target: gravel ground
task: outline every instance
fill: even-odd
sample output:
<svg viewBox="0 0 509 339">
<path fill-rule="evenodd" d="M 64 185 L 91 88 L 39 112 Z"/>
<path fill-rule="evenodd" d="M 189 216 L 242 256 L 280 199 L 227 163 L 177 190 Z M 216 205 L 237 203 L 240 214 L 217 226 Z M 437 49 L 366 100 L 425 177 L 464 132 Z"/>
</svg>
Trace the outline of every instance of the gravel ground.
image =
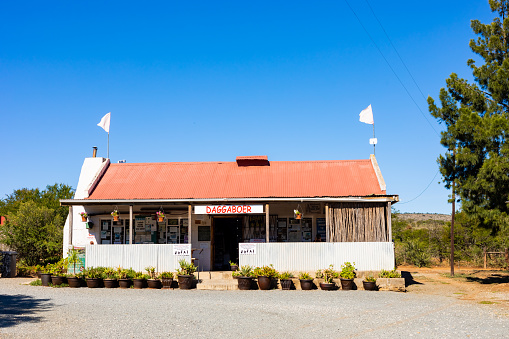
<svg viewBox="0 0 509 339">
<path fill-rule="evenodd" d="M 31 338 L 72 336 L 77 338 L 164 337 L 172 336 L 180 338 L 267 338 L 280 337 L 313 338 L 361 337 L 378 338 L 386 337 L 399 338 L 414 337 L 450 338 L 467 337 L 488 338 L 509 336 L 509 317 L 493 305 L 484 305 L 458 299 L 450 296 L 387 292 L 351 291 L 229 291 L 104 289 L 35 287 L 21 284 L 31 279 L 0 279 L 0 338 Z"/>
</svg>

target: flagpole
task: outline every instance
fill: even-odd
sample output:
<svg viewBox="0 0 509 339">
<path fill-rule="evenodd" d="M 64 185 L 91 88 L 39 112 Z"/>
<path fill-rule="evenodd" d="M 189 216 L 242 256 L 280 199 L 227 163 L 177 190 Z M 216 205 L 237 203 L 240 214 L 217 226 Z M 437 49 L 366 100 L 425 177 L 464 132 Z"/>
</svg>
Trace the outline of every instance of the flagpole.
<svg viewBox="0 0 509 339">
<path fill-rule="evenodd" d="M 373 121 L 373 137 L 375 140 L 375 125 Z M 374 156 L 375 154 L 375 148 L 376 144 L 375 143 L 373 144 L 374 150 Z"/>
<path fill-rule="evenodd" d="M 107 151 L 107 157 L 109 160 L 109 133 L 108 131 L 108 136 Z"/>
</svg>

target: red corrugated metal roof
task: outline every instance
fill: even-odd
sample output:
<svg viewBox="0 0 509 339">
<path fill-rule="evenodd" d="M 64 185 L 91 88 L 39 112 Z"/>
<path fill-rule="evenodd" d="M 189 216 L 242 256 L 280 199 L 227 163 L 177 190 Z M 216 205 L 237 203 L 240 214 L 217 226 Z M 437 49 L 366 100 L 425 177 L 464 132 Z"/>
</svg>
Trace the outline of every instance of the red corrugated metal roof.
<svg viewBox="0 0 509 339">
<path fill-rule="evenodd" d="M 335 197 L 386 195 L 385 190 L 381 190 L 372 162 L 368 160 L 320 161 L 271 161 L 268 166 L 240 166 L 235 162 L 152 163 L 135 163 L 111 164 L 88 199 L 191 199 L 252 198 Z"/>
</svg>

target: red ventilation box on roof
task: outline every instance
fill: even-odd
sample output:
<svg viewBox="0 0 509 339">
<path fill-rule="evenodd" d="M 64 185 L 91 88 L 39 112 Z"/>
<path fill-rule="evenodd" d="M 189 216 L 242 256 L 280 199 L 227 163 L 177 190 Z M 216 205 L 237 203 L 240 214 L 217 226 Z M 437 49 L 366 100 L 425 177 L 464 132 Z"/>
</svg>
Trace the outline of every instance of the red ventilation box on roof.
<svg viewBox="0 0 509 339">
<path fill-rule="evenodd" d="M 238 166 L 269 166 L 268 156 L 240 156 L 236 158 L 236 162 Z"/>
</svg>

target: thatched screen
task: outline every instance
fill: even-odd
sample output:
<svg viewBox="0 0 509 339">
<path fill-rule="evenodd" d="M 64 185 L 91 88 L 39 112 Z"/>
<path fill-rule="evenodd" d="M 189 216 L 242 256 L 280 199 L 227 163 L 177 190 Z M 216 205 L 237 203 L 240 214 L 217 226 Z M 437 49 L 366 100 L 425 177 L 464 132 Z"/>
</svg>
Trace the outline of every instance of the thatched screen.
<svg viewBox="0 0 509 339">
<path fill-rule="evenodd" d="M 389 241 L 389 232 L 387 228 L 387 222 L 386 203 L 335 203 L 330 205 L 329 212 L 329 241 L 334 242 L 384 242 Z"/>
</svg>

